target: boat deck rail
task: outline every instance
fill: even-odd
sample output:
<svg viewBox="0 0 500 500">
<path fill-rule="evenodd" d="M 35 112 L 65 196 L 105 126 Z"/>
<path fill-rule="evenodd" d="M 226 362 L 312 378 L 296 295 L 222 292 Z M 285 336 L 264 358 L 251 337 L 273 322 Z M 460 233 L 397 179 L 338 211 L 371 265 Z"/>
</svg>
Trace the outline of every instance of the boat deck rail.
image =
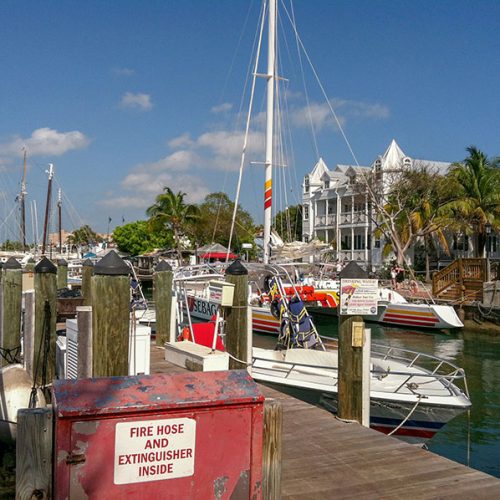
<svg viewBox="0 0 500 500">
<path fill-rule="evenodd" d="M 452 386 L 456 380 L 465 380 L 465 375 L 463 369 L 457 367 L 451 372 L 444 374 L 440 374 L 423 369 L 415 371 L 386 370 L 372 362 L 370 373 L 374 379 L 381 380 L 388 376 L 397 380 L 399 376 L 402 379 L 396 387 L 387 392 L 394 394 L 408 394 L 408 391 L 416 396 L 422 395 L 416 390 L 434 382 L 440 382 L 443 389 L 447 389 L 449 397 L 457 394 L 452 390 Z M 297 373 L 320 376 L 323 378 L 331 378 L 333 388 L 338 385 L 338 368 L 324 364 L 311 364 L 294 361 L 274 359 L 259 355 L 254 352 L 252 358 L 252 368 L 257 369 L 262 368 L 280 375 L 281 378 L 286 379 L 290 378 Z M 406 364 L 407 368 L 417 367 L 414 363 Z M 400 359 L 402 358 L 386 356 L 382 359 Z M 465 381 L 465 394 L 469 398 L 467 387 Z M 260 362 L 265 364 L 265 366 L 258 366 Z"/>
</svg>

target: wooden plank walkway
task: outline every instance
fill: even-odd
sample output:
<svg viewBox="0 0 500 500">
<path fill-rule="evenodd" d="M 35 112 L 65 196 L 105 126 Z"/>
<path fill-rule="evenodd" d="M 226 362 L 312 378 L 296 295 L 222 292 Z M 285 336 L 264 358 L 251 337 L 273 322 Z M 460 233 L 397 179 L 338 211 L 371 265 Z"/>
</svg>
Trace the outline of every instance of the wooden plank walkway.
<svg viewBox="0 0 500 500">
<path fill-rule="evenodd" d="M 283 404 L 283 450 L 282 473 L 282 499 L 316 499 L 437 499 L 458 498 L 475 499 L 500 498 L 500 479 L 491 476 L 359 425 L 341 422 L 328 412 L 264 386 L 259 385 L 265 396 L 277 399 Z M 153 346 L 151 352 L 151 373 L 177 373 L 186 371 L 165 361 L 163 349 Z"/>
</svg>

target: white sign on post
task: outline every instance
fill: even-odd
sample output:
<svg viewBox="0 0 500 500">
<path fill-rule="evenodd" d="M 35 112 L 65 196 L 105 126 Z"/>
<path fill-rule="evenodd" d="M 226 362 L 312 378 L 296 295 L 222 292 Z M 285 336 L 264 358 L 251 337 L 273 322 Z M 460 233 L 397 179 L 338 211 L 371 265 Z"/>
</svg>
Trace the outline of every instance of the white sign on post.
<svg viewBox="0 0 500 500">
<path fill-rule="evenodd" d="M 188 418 L 139 421 L 117 423 L 115 429 L 114 484 L 125 484 L 152 481 L 190 476 L 194 474 L 195 441 L 196 433 L 196 420 Z"/>
<path fill-rule="evenodd" d="M 373 315 L 377 313 L 377 309 L 379 297 L 378 284 L 378 280 L 372 279 L 341 279 L 340 310 L 340 315 Z"/>
</svg>

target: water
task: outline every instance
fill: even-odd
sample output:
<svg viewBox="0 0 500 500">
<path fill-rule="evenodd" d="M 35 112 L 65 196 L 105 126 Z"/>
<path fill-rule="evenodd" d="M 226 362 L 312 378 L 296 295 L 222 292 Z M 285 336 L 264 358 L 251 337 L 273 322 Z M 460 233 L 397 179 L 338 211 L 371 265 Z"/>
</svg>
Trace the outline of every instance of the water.
<svg viewBox="0 0 500 500">
<path fill-rule="evenodd" d="M 428 442 L 428 447 L 431 451 L 455 461 L 465 464 L 500 478 L 500 336 L 474 333 L 465 329 L 455 333 L 430 332 L 386 327 L 368 322 L 367 327 L 371 328 L 373 342 L 410 349 L 438 356 L 465 369 L 469 391 L 472 402 L 471 412 L 462 414 L 450 422 Z M 320 334 L 337 337 L 337 322 L 330 319 L 316 318 L 316 324 Z"/>
</svg>

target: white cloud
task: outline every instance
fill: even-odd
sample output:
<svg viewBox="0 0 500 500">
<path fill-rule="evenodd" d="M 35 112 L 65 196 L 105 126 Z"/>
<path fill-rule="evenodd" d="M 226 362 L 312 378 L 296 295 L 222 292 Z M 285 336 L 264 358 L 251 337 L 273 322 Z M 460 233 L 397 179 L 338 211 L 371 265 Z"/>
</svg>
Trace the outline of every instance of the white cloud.
<svg viewBox="0 0 500 500">
<path fill-rule="evenodd" d="M 233 107 L 234 106 L 230 103 L 223 103 L 223 104 L 216 106 L 215 106 L 211 108 L 211 112 L 216 114 L 219 113 L 224 113 L 230 111 Z"/>
<path fill-rule="evenodd" d="M 148 111 L 152 109 L 153 105 L 151 101 L 151 96 L 148 94 L 139 93 L 135 94 L 130 92 L 126 92 L 122 97 L 120 103 L 121 107 L 127 108 L 138 109 L 142 111 Z"/>
<path fill-rule="evenodd" d="M 135 70 L 125 67 L 114 67 L 112 70 L 113 74 L 119 77 L 126 77 L 131 76 L 135 74 Z"/>
<path fill-rule="evenodd" d="M 26 147 L 31 156 L 60 156 L 69 151 L 84 148 L 91 142 L 81 131 L 57 132 L 59 131 L 46 127 L 34 130 L 30 138 L 24 138 L 16 136 L 6 143 L 0 145 L 0 154 L 11 156 L 21 156 L 23 147 Z"/>
<path fill-rule="evenodd" d="M 171 140 L 167 143 L 169 147 L 173 149 L 182 148 L 187 148 L 192 147 L 194 143 L 190 136 L 190 134 L 186 133 L 182 135 Z"/>
<path fill-rule="evenodd" d="M 344 126 L 346 122 L 355 119 L 387 119 L 390 115 L 390 111 L 388 107 L 382 104 L 376 103 L 369 103 L 335 98 L 330 100 L 330 106 L 327 102 L 323 103 L 310 103 L 309 106 L 297 107 L 292 108 L 291 113 L 292 123 L 297 127 L 309 127 L 311 122 L 316 130 L 320 130 L 326 127 L 336 127 L 337 125 L 330 107 L 334 110 L 341 125 Z"/>
</svg>

